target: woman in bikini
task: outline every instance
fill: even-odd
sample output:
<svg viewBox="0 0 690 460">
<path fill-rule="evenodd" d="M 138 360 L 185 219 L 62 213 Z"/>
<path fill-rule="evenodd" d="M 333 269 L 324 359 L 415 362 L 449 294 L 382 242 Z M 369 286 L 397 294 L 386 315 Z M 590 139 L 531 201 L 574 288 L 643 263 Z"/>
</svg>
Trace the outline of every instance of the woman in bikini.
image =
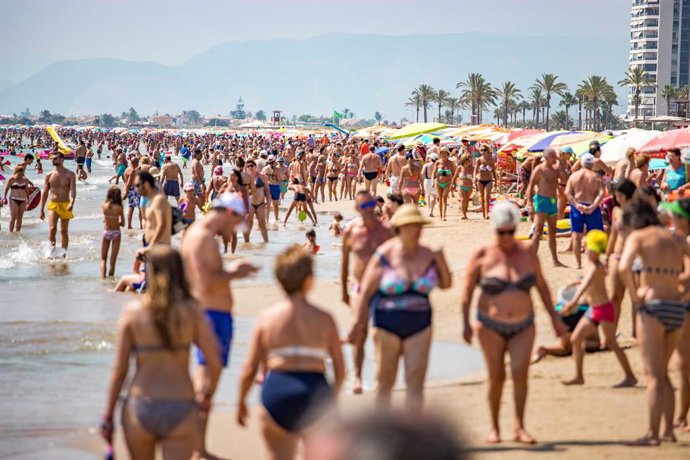
<svg viewBox="0 0 690 460">
<path fill-rule="evenodd" d="M 489 212 L 489 205 L 491 201 L 491 194 L 496 178 L 496 166 L 492 154 L 491 148 L 484 143 L 480 148 L 481 155 L 477 161 L 477 167 L 475 171 L 474 180 L 480 196 L 483 218 L 488 220 Z"/>
<path fill-rule="evenodd" d="M 267 211 L 270 207 L 271 195 L 268 179 L 261 173 L 257 169 L 256 161 L 250 159 L 245 163 L 245 168 L 250 178 L 251 183 L 254 184 L 249 199 L 251 205 L 248 209 L 247 230 L 244 235 L 245 241 L 249 242 L 249 238 L 254 222 L 254 217 L 256 217 L 258 224 L 264 243 L 268 243 L 267 215 Z"/>
<path fill-rule="evenodd" d="M 338 153 L 332 150 L 328 157 L 327 164 L 327 169 L 328 191 L 329 201 L 338 201 L 337 189 L 339 174 L 340 176 L 340 166 L 339 157 Z"/>
<path fill-rule="evenodd" d="M 505 380 L 505 354 L 509 353 L 516 414 L 513 440 L 531 445 L 537 441 L 527 432 L 524 423 L 524 415 L 527 393 L 529 364 L 535 336 L 534 310 L 530 292 L 535 286 L 550 316 L 552 325 L 558 335 L 567 333 L 567 327 L 560 320 L 554 309 L 550 292 L 542 273 L 539 259 L 529 245 L 515 240 L 515 232 L 520 219 L 519 209 L 507 200 L 496 204 L 491 213 L 491 225 L 495 234 L 495 240 L 482 246 L 472 254 L 467 268 L 464 287 L 461 293 L 461 303 L 464 326 L 463 337 L 468 344 L 476 334 L 483 353 L 488 373 L 488 396 L 491 415 L 491 428 L 487 439 L 488 443 L 500 443 L 499 412 L 503 387 Z M 477 304 L 477 321 L 473 328 L 470 321 L 470 309 L 474 292 L 477 285 L 482 289 Z"/>
<path fill-rule="evenodd" d="M 632 297 L 633 305 L 638 306 L 637 332 L 642 358 L 647 376 L 648 416 L 648 428 L 644 436 L 631 442 L 631 445 L 657 446 L 662 442 L 675 442 L 673 413 L 675 399 L 674 390 L 668 375 L 668 365 L 687 315 L 687 306 L 682 300 L 680 275 L 684 270 L 684 259 L 690 255 L 685 238 L 662 227 L 655 209 L 647 200 L 634 199 L 624 208 L 621 220 L 623 225 L 631 229 L 624 245 L 619 266 L 621 276 Z M 662 419 L 664 423 L 664 432 L 660 433 Z M 634 272 L 640 273 L 635 277 Z"/>
<path fill-rule="evenodd" d="M 295 457 L 298 443 L 336 399 L 344 380 L 345 370 L 338 330 L 331 315 L 308 301 L 307 296 L 314 284 L 313 257 L 299 246 L 292 246 L 277 256 L 274 269 L 275 275 L 285 294 L 285 299 L 272 306 L 260 316 L 250 341 L 249 350 L 241 375 L 237 417 L 237 422 L 245 427 L 249 411 L 246 401 L 260 366 L 267 371 L 262 385 L 261 396 L 260 423 L 269 458 L 278 459 L 291 459 Z M 327 360 L 332 362 L 334 381 L 330 385 L 326 378 Z"/>
<path fill-rule="evenodd" d="M 12 232 L 16 230 L 17 232 L 21 231 L 24 213 L 28 205 L 29 197 L 29 190 L 34 187 L 32 182 L 25 176 L 25 168 L 22 164 L 15 166 L 13 175 L 6 181 L 4 191 L 4 201 L 9 204 L 10 214 L 9 231 Z"/>
<path fill-rule="evenodd" d="M 347 199 L 354 199 L 354 189 L 356 186 L 357 175 L 359 170 L 359 160 L 354 155 L 351 147 L 347 147 L 345 151 L 345 156 L 342 157 L 341 163 L 343 166 L 343 173 L 344 171 L 343 181 L 341 187 L 340 198 L 343 199 L 343 192 L 346 191 L 345 195 Z"/>
<path fill-rule="evenodd" d="M 301 183 L 299 179 L 294 178 L 292 184 L 287 189 L 294 191 L 294 195 L 293 200 L 287 211 L 283 222 L 283 226 L 286 226 L 289 217 L 294 209 L 298 214 L 303 211 L 311 220 L 314 226 L 317 224 L 316 220 L 310 211 L 307 205 L 307 201 L 310 196 L 309 190 Z"/>
<path fill-rule="evenodd" d="M 621 309 L 625 293 L 625 286 L 618 270 L 620 257 L 628 230 L 622 226 L 621 218 L 624 207 L 632 198 L 637 188 L 634 183 L 626 179 L 613 182 L 611 189 L 613 191 L 614 205 L 612 213 L 612 218 L 611 229 L 606 254 L 606 268 L 611 277 L 612 285 L 612 291 L 611 300 L 614 305 L 615 311 L 615 321 L 616 329 L 620 319 Z M 635 335 L 635 306 L 631 306 L 633 335 Z"/>
<path fill-rule="evenodd" d="M 324 153 L 318 158 L 315 170 L 315 182 L 312 193 L 316 201 L 317 200 L 320 192 L 321 198 L 321 203 L 325 202 L 325 193 L 326 171 L 327 166 L 326 163 L 326 157 Z"/>
<path fill-rule="evenodd" d="M 123 205 L 120 189 L 116 186 L 112 186 L 108 190 L 105 201 L 102 206 L 104 229 L 101 248 L 101 260 L 100 265 L 101 279 L 106 279 L 106 267 L 108 256 L 108 252 L 111 251 L 110 258 L 110 264 L 108 272 L 109 277 L 114 277 L 116 263 L 119 251 L 121 240 L 121 228 L 125 225 Z"/>
<path fill-rule="evenodd" d="M 127 396 L 122 409 L 122 423 L 126 443 L 131 459 L 154 459 L 157 444 L 161 447 L 163 459 L 192 458 L 197 438 L 199 418 L 207 416 L 210 406 L 210 396 L 214 393 L 221 368 L 216 339 L 204 314 L 190 294 L 179 253 L 167 245 L 158 245 L 147 252 L 147 292 L 124 308 L 118 327 L 115 360 L 110 380 L 106 406 L 100 429 L 101 435 L 112 445 L 114 431 L 113 418 L 120 393 L 128 375 L 130 360 L 133 356 L 137 367 L 127 389 Z M 206 358 L 206 372 L 201 386 L 195 390 L 188 371 L 192 344 L 197 345 Z"/>
<path fill-rule="evenodd" d="M 409 151 L 406 155 L 407 164 L 401 168 L 401 170 L 398 193 L 402 194 L 405 203 L 410 203 L 417 206 L 422 191 L 420 182 L 421 172 L 421 166 L 419 166 L 419 162 L 415 162 L 413 153 Z"/>
<path fill-rule="evenodd" d="M 469 154 L 462 154 L 458 160 L 457 180 L 456 182 L 460 190 L 460 200 L 461 220 L 467 220 L 468 218 L 467 213 L 471 197 L 474 171 L 471 155 Z"/>
<path fill-rule="evenodd" d="M 447 209 L 447 201 L 448 197 L 455 173 L 455 166 L 449 158 L 449 152 L 445 147 L 440 150 L 440 156 L 433 171 L 433 178 L 436 184 L 436 188 L 439 200 L 439 210 L 440 218 L 444 221 L 446 221 Z"/>
<path fill-rule="evenodd" d="M 356 321 L 349 334 L 350 343 L 357 343 L 366 335 L 370 308 L 373 325 L 373 338 L 376 349 L 377 370 L 376 379 L 377 384 L 376 397 L 378 403 L 389 404 L 392 390 L 396 380 L 399 360 L 404 360 L 406 391 L 406 404 L 409 410 L 421 411 L 423 404 L 423 391 L 432 337 L 432 306 L 428 295 L 435 288 L 448 289 L 451 285 L 451 275 L 442 250 L 433 250 L 420 243 L 422 227 L 430 222 L 421 216 L 417 207 L 410 204 L 404 204 L 397 209 L 391 220 L 397 236 L 380 245 L 367 265 L 361 283 L 361 289 L 354 309 Z"/>
</svg>

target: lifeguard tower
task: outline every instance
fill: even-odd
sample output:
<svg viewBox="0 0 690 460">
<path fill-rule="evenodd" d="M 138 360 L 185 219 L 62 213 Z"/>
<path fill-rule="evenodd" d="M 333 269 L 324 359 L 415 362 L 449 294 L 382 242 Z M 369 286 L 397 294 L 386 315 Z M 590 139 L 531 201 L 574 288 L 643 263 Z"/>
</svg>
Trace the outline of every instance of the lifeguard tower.
<svg viewBox="0 0 690 460">
<path fill-rule="evenodd" d="M 282 119 L 280 110 L 273 110 L 272 120 L 271 118 L 271 120 L 273 124 L 280 124 Z"/>
</svg>

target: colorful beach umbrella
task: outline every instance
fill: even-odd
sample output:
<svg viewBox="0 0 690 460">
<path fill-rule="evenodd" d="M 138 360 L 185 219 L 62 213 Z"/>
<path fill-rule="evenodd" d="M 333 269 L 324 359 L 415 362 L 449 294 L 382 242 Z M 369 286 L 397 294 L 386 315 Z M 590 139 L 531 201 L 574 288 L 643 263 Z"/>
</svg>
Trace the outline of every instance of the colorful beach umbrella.
<svg viewBox="0 0 690 460">
<path fill-rule="evenodd" d="M 651 156 L 662 157 L 667 150 L 674 149 L 686 149 L 690 148 L 690 129 L 686 128 L 663 132 L 651 139 L 637 150 L 641 153 L 645 153 Z"/>
<path fill-rule="evenodd" d="M 557 132 L 549 133 L 548 134 L 532 145 L 527 147 L 527 152 L 541 152 L 552 144 L 558 137 L 579 134 L 583 133 L 580 131 L 561 131 Z"/>
<path fill-rule="evenodd" d="M 447 124 L 437 123 L 413 123 L 402 128 L 389 137 L 389 139 L 394 140 L 399 139 L 403 139 L 415 136 L 421 134 L 434 132 L 447 127 Z"/>
</svg>

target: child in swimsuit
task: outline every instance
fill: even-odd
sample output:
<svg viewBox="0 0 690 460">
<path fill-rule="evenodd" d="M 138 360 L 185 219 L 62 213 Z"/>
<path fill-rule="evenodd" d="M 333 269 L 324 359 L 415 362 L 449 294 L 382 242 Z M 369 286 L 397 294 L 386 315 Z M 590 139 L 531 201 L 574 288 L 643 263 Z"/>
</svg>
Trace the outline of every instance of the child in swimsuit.
<svg viewBox="0 0 690 460">
<path fill-rule="evenodd" d="M 86 182 L 86 179 L 89 177 L 84 169 L 83 164 L 78 164 L 77 166 L 76 173 L 77 179 L 82 182 Z"/>
<path fill-rule="evenodd" d="M 341 223 L 343 219 L 343 218 L 342 214 L 338 213 L 337 212 L 334 216 L 333 220 L 330 224 L 328 229 L 334 237 L 338 238 L 341 236 L 342 232 Z"/>
<path fill-rule="evenodd" d="M 119 187 L 113 186 L 108 189 L 105 201 L 102 206 L 102 210 L 104 218 L 104 230 L 102 240 L 100 270 L 102 279 L 106 278 L 106 265 L 108 257 L 108 253 L 112 247 L 110 258 L 110 264 L 108 274 L 109 277 L 114 277 L 116 261 L 119 251 L 121 239 L 121 232 L 120 227 L 123 227 L 125 223 L 124 213 L 121 193 Z"/>
<path fill-rule="evenodd" d="M 188 225 L 194 222 L 196 218 L 196 209 L 202 210 L 203 204 L 199 197 L 195 195 L 195 187 L 193 183 L 189 182 L 184 185 L 183 189 L 186 195 L 179 199 L 178 203 L 178 207 L 183 214 L 183 222 Z"/>
<path fill-rule="evenodd" d="M 35 170 L 38 175 L 44 174 L 43 173 L 43 169 L 42 164 L 40 160 L 40 158 L 36 158 Z"/>
<path fill-rule="evenodd" d="M 577 325 L 571 337 L 571 347 L 576 366 L 576 376 L 570 380 L 562 382 L 566 385 L 584 385 L 583 364 L 585 339 L 595 329 L 600 326 L 604 336 L 604 345 L 614 352 L 625 374 L 625 379 L 616 385 L 617 388 L 634 386 L 637 382 L 624 352 L 616 342 L 615 309 L 613 304 L 609 299 L 606 289 L 606 270 L 600 259 L 601 254 L 605 253 L 608 243 L 608 238 L 605 232 L 598 230 L 592 230 L 587 234 L 586 239 L 587 254 L 589 263 L 583 280 L 573 298 L 563 307 L 562 314 L 567 315 L 577 309 L 579 299 L 586 293 L 590 307 Z"/>
<path fill-rule="evenodd" d="M 316 233 L 313 228 L 305 233 L 307 240 L 302 246 L 305 250 L 310 252 L 311 254 L 316 255 L 320 249 L 320 246 L 316 242 Z"/>
</svg>

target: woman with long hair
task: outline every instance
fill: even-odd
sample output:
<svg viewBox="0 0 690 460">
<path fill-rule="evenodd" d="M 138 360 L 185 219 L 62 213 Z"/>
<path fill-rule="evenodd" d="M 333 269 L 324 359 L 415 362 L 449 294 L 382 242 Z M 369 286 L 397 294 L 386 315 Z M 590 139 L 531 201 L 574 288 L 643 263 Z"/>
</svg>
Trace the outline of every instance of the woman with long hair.
<svg viewBox="0 0 690 460">
<path fill-rule="evenodd" d="M 248 242 L 253 226 L 255 216 L 257 221 L 264 243 L 268 243 L 268 238 L 267 219 L 271 201 L 271 195 L 268 178 L 258 170 L 255 160 L 251 159 L 245 163 L 245 168 L 253 185 L 249 199 L 248 215 L 247 220 L 247 229 L 243 239 Z"/>
<path fill-rule="evenodd" d="M 107 192 L 106 199 L 102 206 L 104 226 L 104 230 L 102 238 L 100 270 L 102 279 L 106 278 L 106 268 L 109 250 L 111 251 L 110 258 L 110 263 L 108 273 L 108 277 L 114 277 L 116 263 L 119 252 L 121 240 L 121 229 L 125 224 L 122 196 L 119 187 L 115 186 L 111 186 Z"/>
<path fill-rule="evenodd" d="M 450 288 L 452 280 L 450 272 L 442 250 L 433 250 L 422 244 L 420 240 L 423 226 L 430 223 L 419 214 L 419 208 L 411 204 L 404 204 L 398 208 L 391 221 L 397 236 L 380 245 L 367 264 L 361 283 L 361 290 L 355 306 L 356 321 L 349 334 L 350 343 L 357 343 L 366 333 L 368 314 L 371 306 L 374 342 L 376 349 L 377 371 L 377 402 L 389 405 L 392 390 L 396 380 L 399 361 L 403 360 L 405 369 L 406 391 L 406 405 L 412 410 L 421 410 L 423 403 L 423 391 L 432 337 L 432 307 L 429 297 L 430 292 L 437 287 L 443 289 Z"/>
<path fill-rule="evenodd" d="M 460 190 L 460 202 L 461 220 L 467 220 L 468 218 L 467 213 L 471 197 L 473 183 L 474 167 L 472 163 L 472 159 L 470 154 L 462 154 L 458 159 L 457 184 Z"/>
<path fill-rule="evenodd" d="M 690 254 L 685 238 L 669 231 L 661 225 L 655 208 L 646 200 L 635 199 L 626 205 L 621 220 L 631 231 L 625 241 L 619 265 L 619 272 L 632 298 L 634 305 L 638 306 L 637 323 L 637 334 L 647 377 L 648 413 L 648 428 L 644 436 L 631 442 L 632 445 L 657 446 L 662 442 L 676 442 L 673 430 L 674 391 L 668 375 L 668 365 L 679 338 L 682 327 L 687 315 L 687 309 L 682 297 L 680 276 L 684 271 L 684 261 Z M 664 432 L 660 433 L 662 418 L 664 422 Z"/>
<path fill-rule="evenodd" d="M 127 397 L 122 408 L 122 423 L 125 439 L 132 460 L 153 460 L 157 444 L 162 448 L 163 459 L 189 459 L 194 452 L 199 417 L 206 416 L 210 408 L 210 396 L 214 392 L 220 372 L 220 361 L 215 338 L 203 313 L 191 296 L 179 252 L 166 245 L 157 245 L 147 253 L 147 291 L 141 298 L 133 301 L 125 308 L 118 326 L 115 362 L 110 380 L 107 402 L 101 426 L 101 435 L 112 445 L 114 427 L 113 419 L 118 397 L 128 373 L 130 358 L 134 357 L 136 369 L 127 391 Z M 190 349 L 193 343 L 206 355 L 208 372 L 202 385 L 196 393 L 189 374 Z"/>
<path fill-rule="evenodd" d="M 401 168 L 400 181 L 398 187 L 400 188 L 396 192 L 401 194 L 403 196 L 405 203 L 417 205 L 422 191 L 421 174 L 421 165 L 419 161 L 414 159 L 414 155 L 411 151 L 406 154 L 406 165 Z"/>
<path fill-rule="evenodd" d="M 297 444 L 304 434 L 320 417 L 327 406 L 335 400 L 344 380 L 344 364 L 338 331 L 331 315 L 308 301 L 307 296 L 314 284 L 313 257 L 301 247 L 294 245 L 277 256 L 274 272 L 285 294 L 285 299 L 277 303 L 262 314 L 254 331 L 240 381 L 237 422 L 244 427 L 249 412 L 246 400 L 260 365 L 267 371 L 261 393 L 261 426 L 269 456 L 273 459 L 294 459 Z M 332 360 L 335 381 L 329 386 L 325 376 L 327 359 Z"/>
<path fill-rule="evenodd" d="M 555 312 L 549 288 L 543 276 L 538 256 L 528 245 L 515 239 L 515 232 L 520 219 L 520 212 L 515 205 L 507 201 L 496 203 L 491 213 L 491 225 L 495 235 L 495 239 L 477 249 L 471 256 L 466 272 L 465 285 L 460 295 L 464 326 L 463 337 L 468 344 L 476 334 L 483 353 L 488 373 L 488 398 L 491 414 L 491 429 L 486 441 L 493 444 L 501 442 L 499 422 L 499 412 L 505 376 L 505 354 L 509 353 L 515 406 L 514 441 L 529 444 L 537 442 L 525 429 L 524 415 L 527 396 L 529 363 L 535 337 L 534 308 L 530 291 L 536 287 L 550 317 L 554 329 L 559 336 L 569 331 Z M 477 302 L 476 324 L 473 329 L 470 320 L 470 310 L 475 287 L 480 287 L 481 293 Z"/>
</svg>

